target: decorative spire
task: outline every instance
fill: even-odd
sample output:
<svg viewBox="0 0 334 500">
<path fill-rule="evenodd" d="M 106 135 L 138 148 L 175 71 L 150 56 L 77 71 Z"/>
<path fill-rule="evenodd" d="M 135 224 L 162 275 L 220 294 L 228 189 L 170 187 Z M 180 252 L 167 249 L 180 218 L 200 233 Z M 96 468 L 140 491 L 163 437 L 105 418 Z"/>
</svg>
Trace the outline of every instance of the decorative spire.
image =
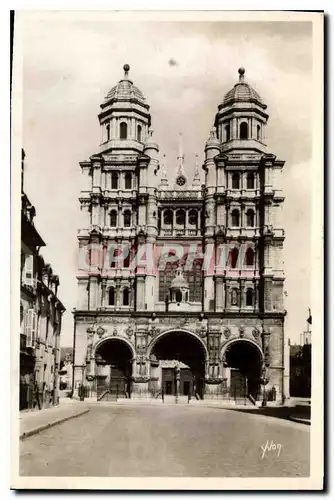
<svg viewBox="0 0 334 500">
<path fill-rule="evenodd" d="M 161 178 L 160 182 L 159 189 L 168 189 L 169 187 L 168 178 L 166 168 L 166 156 L 164 153 L 163 157 L 163 161 L 161 171 Z"/>
<path fill-rule="evenodd" d="M 123 68 L 124 72 L 124 79 L 128 79 L 128 75 L 130 68 L 131 67 L 127 64 L 124 64 Z"/>
<path fill-rule="evenodd" d="M 183 137 L 181 131 L 179 134 L 179 153 L 177 158 L 179 161 L 179 169 L 182 168 L 182 172 L 183 170 L 184 159 L 183 148 Z"/>
<path fill-rule="evenodd" d="M 241 66 L 238 70 L 239 76 L 239 82 L 243 82 L 244 81 L 245 69 L 242 67 Z"/>
<path fill-rule="evenodd" d="M 183 144 L 183 140 L 182 133 L 179 133 L 179 154 L 177 158 L 178 160 L 178 165 L 176 177 L 176 186 L 181 187 L 185 185 L 187 180 L 184 171 L 184 163 Z"/>
<path fill-rule="evenodd" d="M 198 154 L 195 154 L 195 159 L 196 157 L 195 164 L 195 171 L 193 180 L 192 185 L 193 189 L 195 189 L 199 188 L 201 183 L 200 178 L 199 169 L 198 158 Z"/>
</svg>

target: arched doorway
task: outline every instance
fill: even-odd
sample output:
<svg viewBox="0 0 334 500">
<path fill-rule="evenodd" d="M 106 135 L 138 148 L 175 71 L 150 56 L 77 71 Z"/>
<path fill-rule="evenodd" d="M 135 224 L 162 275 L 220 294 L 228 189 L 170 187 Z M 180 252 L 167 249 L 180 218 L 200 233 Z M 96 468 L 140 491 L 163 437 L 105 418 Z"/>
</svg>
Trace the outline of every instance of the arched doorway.
<svg viewBox="0 0 334 500">
<path fill-rule="evenodd" d="M 202 399 L 204 394 L 204 378 L 205 372 L 206 350 L 202 341 L 192 334 L 182 330 L 180 331 L 173 331 L 165 333 L 156 340 L 150 350 L 151 368 L 151 380 L 155 381 L 158 389 L 166 395 L 175 395 L 195 397 Z"/>
<path fill-rule="evenodd" d="M 256 400 L 260 390 L 260 385 L 261 371 L 263 356 L 261 350 L 255 343 L 245 340 L 236 340 L 227 345 L 223 355 L 223 362 L 225 370 L 225 375 L 229 389 L 230 397 L 234 399 L 245 398 L 250 396 Z"/>
<path fill-rule="evenodd" d="M 97 400 L 103 400 L 116 399 L 120 397 L 125 397 L 127 398 L 131 396 L 131 385 L 132 367 L 133 351 L 126 341 L 119 339 L 111 338 L 113 339 L 107 339 L 97 346 L 95 353 L 95 365 Z"/>
</svg>

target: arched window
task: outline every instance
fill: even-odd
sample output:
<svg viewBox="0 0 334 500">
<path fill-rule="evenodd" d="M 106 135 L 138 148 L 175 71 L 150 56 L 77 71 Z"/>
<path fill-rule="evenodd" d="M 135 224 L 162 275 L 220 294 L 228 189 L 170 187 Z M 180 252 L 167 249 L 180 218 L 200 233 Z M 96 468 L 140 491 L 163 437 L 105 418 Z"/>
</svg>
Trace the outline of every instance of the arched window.
<svg viewBox="0 0 334 500">
<path fill-rule="evenodd" d="M 111 189 L 118 189 L 118 173 L 116 172 L 112 172 L 111 177 Z"/>
<path fill-rule="evenodd" d="M 110 124 L 109 121 L 106 125 L 107 139 L 108 142 L 110 139 Z"/>
<path fill-rule="evenodd" d="M 120 139 L 125 140 L 123 139 L 127 139 L 127 124 L 125 122 L 121 122 L 120 125 Z"/>
<path fill-rule="evenodd" d="M 238 210 L 236 209 L 234 209 L 231 214 L 232 224 L 233 227 L 239 227 L 240 225 L 240 215 Z"/>
<path fill-rule="evenodd" d="M 124 227 L 130 227 L 131 225 L 131 211 L 129 210 L 125 210 L 123 215 L 124 223 Z"/>
<path fill-rule="evenodd" d="M 176 302 L 180 303 L 181 301 L 182 303 L 182 295 L 181 291 L 177 289 L 175 293 Z"/>
<path fill-rule="evenodd" d="M 232 189 L 240 189 L 240 174 L 238 173 L 234 173 L 232 176 Z"/>
<path fill-rule="evenodd" d="M 179 225 L 184 226 L 185 224 L 185 211 L 181 209 L 178 209 L 176 213 L 176 224 Z"/>
<path fill-rule="evenodd" d="M 198 221 L 198 212 L 195 210 L 190 210 L 188 216 L 188 220 L 190 225 L 195 226 L 197 227 Z"/>
<path fill-rule="evenodd" d="M 164 225 L 172 225 L 173 223 L 173 211 L 171 210 L 168 210 L 164 211 L 163 219 Z"/>
<path fill-rule="evenodd" d="M 130 264 L 130 247 L 125 245 L 123 248 L 123 253 L 124 257 L 123 262 L 123 267 L 125 268 L 129 268 Z"/>
<path fill-rule="evenodd" d="M 254 189 L 254 184 L 255 186 L 254 179 L 254 174 L 252 173 L 248 173 L 247 176 L 247 189 Z"/>
<path fill-rule="evenodd" d="M 123 293 L 123 304 L 124 306 L 128 306 L 129 304 L 130 293 L 128 288 L 124 288 Z"/>
<path fill-rule="evenodd" d="M 237 306 L 238 304 L 238 289 L 234 288 L 231 291 L 231 305 L 233 306 Z"/>
<path fill-rule="evenodd" d="M 248 209 L 246 213 L 246 225 L 249 227 L 254 227 L 254 221 L 255 217 L 254 212 L 252 209 Z"/>
<path fill-rule="evenodd" d="M 246 306 L 253 306 L 253 294 L 254 296 L 253 290 L 252 288 L 248 288 L 246 291 Z"/>
<path fill-rule="evenodd" d="M 110 226 L 112 227 L 116 227 L 117 225 L 117 211 L 115 210 L 111 210 L 110 215 Z"/>
<path fill-rule="evenodd" d="M 229 264 L 231 268 L 235 269 L 237 266 L 237 264 L 239 252 L 238 248 L 234 247 L 234 248 L 230 250 L 229 255 Z"/>
<path fill-rule="evenodd" d="M 142 128 L 139 124 L 137 127 L 137 139 L 140 143 L 142 139 Z"/>
<path fill-rule="evenodd" d="M 261 126 L 259 125 L 257 125 L 257 140 L 260 141 L 261 139 Z"/>
<path fill-rule="evenodd" d="M 109 289 L 108 296 L 108 301 L 109 305 L 114 306 L 115 304 L 115 289 L 114 287 L 110 287 Z"/>
<path fill-rule="evenodd" d="M 248 139 L 248 126 L 247 122 L 242 122 L 240 125 L 240 139 Z"/>
<path fill-rule="evenodd" d="M 132 174 L 129 172 L 128 171 L 125 175 L 125 189 L 132 189 Z"/>
<path fill-rule="evenodd" d="M 245 260 L 246 266 L 253 266 L 254 264 L 254 252 L 252 248 L 250 247 L 248 247 L 245 254 Z"/>
<path fill-rule="evenodd" d="M 226 142 L 230 140 L 230 124 L 228 123 L 225 127 L 225 140 Z"/>
</svg>

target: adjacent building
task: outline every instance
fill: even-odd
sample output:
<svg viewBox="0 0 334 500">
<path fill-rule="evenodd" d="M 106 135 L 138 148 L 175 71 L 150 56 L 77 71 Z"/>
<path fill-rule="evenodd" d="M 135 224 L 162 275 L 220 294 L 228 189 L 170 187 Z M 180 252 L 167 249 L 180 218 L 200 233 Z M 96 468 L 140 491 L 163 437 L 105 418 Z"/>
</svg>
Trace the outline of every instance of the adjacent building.
<svg viewBox="0 0 334 500">
<path fill-rule="evenodd" d="M 58 296 L 59 278 L 54 274 L 50 265 L 45 263 L 43 258 L 40 254 L 40 249 L 46 245 L 34 224 L 36 211 L 24 191 L 24 162 L 25 154 L 22 149 L 21 182 L 21 264 L 20 323 L 20 410 L 46 407 L 57 403 L 58 395 L 58 371 L 60 359 L 60 339 L 62 315 L 65 309 Z"/>
<path fill-rule="evenodd" d="M 237 82 L 223 98 L 213 119 L 213 127 L 204 146 L 204 182 L 202 182 L 197 158 L 190 178 L 185 164 L 181 137 L 179 153 L 172 172 L 167 172 L 152 133 L 150 109 L 143 94 L 129 77 L 129 65 L 124 65 L 124 77 L 107 93 L 98 116 L 101 132 L 101 144 L 89 159 L 80 163 L 83 181 L 80 197 L 82 220 L 78 235 L 79 256 L 78 301 L 74 314 L 74 390 L 77 395 L 82 384 L 98 400 L 114 397 L 157 397 L 161 394 L 201 398 L 248 398 L 254 402 L 273 392 L 278 403 L 288 396 L 284 326 L 285 311 L 283 301 L 284 277 L 282 255 L 284 236 L 282 216 L 283 197 L 279 187 L 284 162 L 268 151 L 265 142 L 265 131 L 268 118 L 267 104 L 245 79 L 245 70 L 240 68 Z"/>
</svg>

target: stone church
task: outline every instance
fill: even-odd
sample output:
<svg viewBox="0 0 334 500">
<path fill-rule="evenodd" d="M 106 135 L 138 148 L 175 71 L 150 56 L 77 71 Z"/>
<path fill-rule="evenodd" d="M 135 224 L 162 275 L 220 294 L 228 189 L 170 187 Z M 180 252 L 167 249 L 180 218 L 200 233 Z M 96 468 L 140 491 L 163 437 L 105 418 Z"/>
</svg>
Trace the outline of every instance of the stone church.
<svg viewBox="0 0 334 500">
<path fill-rule="evenodd" d="M 269 399 L 281 403 L 288 395 L 287 348 L 284 335 L 285 312 L 283 301 L 284 276 L 282 254 L 284 238 L 282 223 L 282 205 L 284 200 L 279 185 L 284 163 L 266 150 L 265 131 L 268 118 L 267 107 L 260 96 L 246 81 L 244 68 L 239 68 L 237 81 L 223 98 L 213 119 L 213 127 L 204 146 L 203 184 L 197 160 L 192 177 L 188 178 L 184 162 L 181 137 L 174 178 L 168 176 L 152 133 L 150 109 L 143 94 L 130 78 L 128 65 L 124 65 L 124 76 L 107 94 L 98 115 L 101 132 L 101 145 L 89 159 L 81 162 L 82 186 L 79 198 L 82 220 L 78 233 L 79 254 L 78 301 L 74 313 L 74 391 L 98 400 L 125 398 L 223 399 L 236 401 L 240 398 L 255 405 Z"/>
</svg>

